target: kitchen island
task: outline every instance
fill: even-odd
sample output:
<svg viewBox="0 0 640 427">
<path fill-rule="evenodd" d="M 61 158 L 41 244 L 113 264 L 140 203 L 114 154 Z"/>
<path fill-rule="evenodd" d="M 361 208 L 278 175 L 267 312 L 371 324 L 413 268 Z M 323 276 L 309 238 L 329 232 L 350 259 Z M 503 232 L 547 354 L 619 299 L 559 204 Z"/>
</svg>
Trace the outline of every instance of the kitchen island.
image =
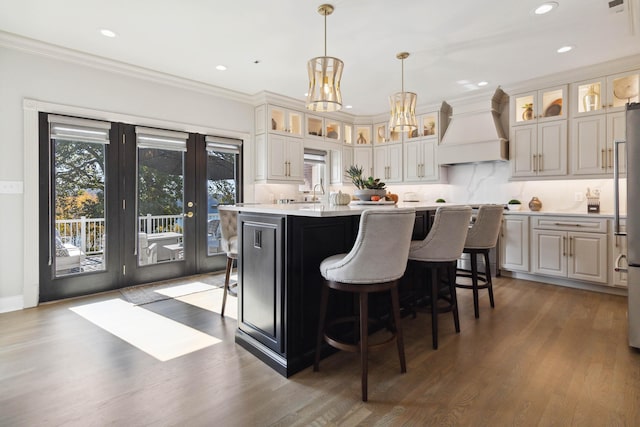
<svg viewBox="0 0 640 427">
<path fill-rule="evenodd" d="M 361 205 L 333 206 L 317 203 L 309 204 L 237 205 L 233 207 L 238 213 L 239 262 L 238 269 L 238 327 L 235 341 L 281 374 L 287 377 L 313 364 L 317 331 L 320 294 L 323 279 L 319 270 L 319 263 L 328 256 L 349 251 L 356 239 L 361 212 L 368 208 L 379 209 L 395 209 L 396 205 Z M 433 215 L 440 204 L 408 203 L 400 203 L 397 207 L 413 207 L 417 211 L 412 239 L 423 239 L 428 232 Z M 348 298 L 340 299 L 337 295 L 332 315 L 344 315 L 352 312 L 354 303 Z M 371 311 L 372 315 L 384 312 L 384 301 L 378 304 L 373 299 Z M 328 355 L 331 350 L 326 348 L 322 356 Z"/>
</svg>

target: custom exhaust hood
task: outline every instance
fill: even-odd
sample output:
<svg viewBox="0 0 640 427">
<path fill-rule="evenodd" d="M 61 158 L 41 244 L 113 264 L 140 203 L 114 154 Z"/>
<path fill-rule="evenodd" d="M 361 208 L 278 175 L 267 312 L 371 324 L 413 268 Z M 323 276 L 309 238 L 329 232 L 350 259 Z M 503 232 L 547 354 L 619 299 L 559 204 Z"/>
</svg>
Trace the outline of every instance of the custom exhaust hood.
<svg viewBox="0 0 640 427">
<path fill-rule="evenodd" d="M 438 148 L 438 164 L 447 165 L 493 161 L 508 161 L 509 157 L 508 150 L 508 139 L 505 130 L 508 126 L 508 96 L 499 87 L 490 100 L 457 106 L 453 105 L 453 115 L 441 142 Z"/>
</svg>

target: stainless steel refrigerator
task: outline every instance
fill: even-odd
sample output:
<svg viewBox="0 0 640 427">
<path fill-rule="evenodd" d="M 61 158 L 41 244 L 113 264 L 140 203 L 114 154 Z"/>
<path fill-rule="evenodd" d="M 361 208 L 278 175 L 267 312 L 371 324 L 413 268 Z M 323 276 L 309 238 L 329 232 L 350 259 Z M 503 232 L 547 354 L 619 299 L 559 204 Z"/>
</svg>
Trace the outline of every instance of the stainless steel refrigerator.
<svg viewBox="0 0 640 427">
<path fill-rule="evenodd" d="M 615 145 L 616 151 L 615 181 L 616 189 L 616 204 L 615 208 L 616 214 L 616 233 L 620 234 L 619 223 L 618 184 L 619 175 L 617 165 L 617 153 L 623 143 L 625 145 L 627 156 L 627 211 L 626 230 L 628 250 L 627 254 L 628 268 L 628 333 L 629 345 L 636 348 L 640 348 L 640 103 L 627 104 L 626 113 L 626 142 L 616 141 Z"/>
</svg>

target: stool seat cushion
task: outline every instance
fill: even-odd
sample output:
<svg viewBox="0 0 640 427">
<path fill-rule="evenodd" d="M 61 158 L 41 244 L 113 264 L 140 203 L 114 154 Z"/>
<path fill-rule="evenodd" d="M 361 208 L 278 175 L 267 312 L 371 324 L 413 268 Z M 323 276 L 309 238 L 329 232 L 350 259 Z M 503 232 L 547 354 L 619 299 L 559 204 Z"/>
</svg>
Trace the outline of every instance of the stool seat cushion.
<svg viewBox="0 0 640 427">
<path fill-rule="evenodd" d="M 367 284 L 388 282 L 398 279 L 403 275 L 406 268 L 410 239 L 404 239 L 403 236 L 410 236 L 412 231 L 415 218 L 415 209 L 386 208 L 365 210 L 362 214 L 357 237 L 350 253 L 330 256 L 321 263 L 320 271 L 325 280 L 354 284 Z"/>
<path fill-rule="evenodd" d="M 502 205 L 481 205 L 478 210 L 478 214 L 474 223 L 467 235 L 465 243 L 465 248 L 470 249 L 489 249 L 496 246 L 501 226 L 504 209 Z"/>
</svg>

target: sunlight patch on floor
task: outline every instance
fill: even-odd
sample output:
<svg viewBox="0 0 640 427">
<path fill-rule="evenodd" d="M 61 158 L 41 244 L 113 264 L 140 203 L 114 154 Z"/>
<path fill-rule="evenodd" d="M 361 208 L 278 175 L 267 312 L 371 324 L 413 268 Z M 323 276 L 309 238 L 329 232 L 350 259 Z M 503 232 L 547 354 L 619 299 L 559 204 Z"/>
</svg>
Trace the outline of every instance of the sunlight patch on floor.
<svg viewBox="0 0 640 427">
<path fill-rule="evenodd" d="M 166 361 L 210 346 L 221 342 L 221 340 L 180 323 L 120 299 L 112 299 L 107 301 L 72 307 L 70 309 L 87 320 L 161 361 Z"/>
<path fill-rule="evenodd" d="M 192 293 L 184 296 L 176 297 L 175 299 L 180 301 L 215 313 L 220 314 L 222 304 L 223 288 L 218 288 L 211 291 Z M 231 318 L 237 320 L 237 298 L 228 294 L 225 312 L 225 317 Z"/>
</svg>

